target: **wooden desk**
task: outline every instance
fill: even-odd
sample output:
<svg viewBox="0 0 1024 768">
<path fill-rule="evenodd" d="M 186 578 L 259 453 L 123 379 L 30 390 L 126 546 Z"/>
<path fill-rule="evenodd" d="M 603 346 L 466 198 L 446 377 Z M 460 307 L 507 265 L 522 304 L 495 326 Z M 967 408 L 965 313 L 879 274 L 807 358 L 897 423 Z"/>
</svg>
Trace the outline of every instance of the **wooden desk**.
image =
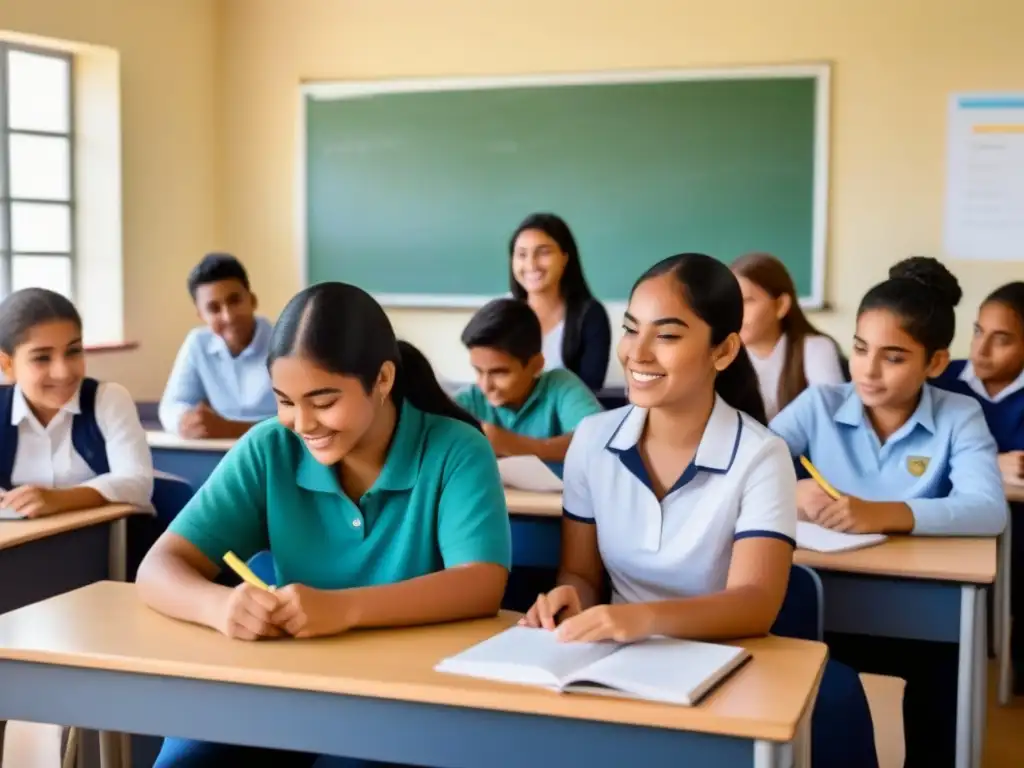
<svg viewBox="0 0 1024 768">
<path fill-rule="evenodd" d="M 506 501 L 510 515 L 562 518 L 562 499 L 560 493 L 541 493 L 524 491 L 510 488 L 505 488 L 505 495 Z"/>
<path fill-rule="evenodd" d="M 128 505 L 110 505 L 99 508 L 79 511 L 30 520 L 0 521 L 0 614 L 71 591 L 100 580 L 111 579 L 123 580 L 126 575 L 126 517 L 140 511 Z M 3 751 L 3 737 L 7 718 L 0 717 L 0 757 Z"/>
<path fill-rule="evenodd" d="M 451 766 L 565 766 L 677 765 L 681 753 L 694 765 L 781 767 L 787 744 L 804 736 L 827 654 L 823 644 L 779 638 L 744 640 L 754 659 L 697 706 L 690 708 L 594 696 L 562 695 L 539 688 L 499 684 L 437 673 L 435 663 L 511 625 L 517 615 L 423 628 L 367 632 L 314 641 L 238 642 L 209 630 L 164 618 L 143 606 L 131 585 L 102 582 L 0 617 L 0 716 L 12 719 L 70 723 L 96 729 L 175 735 L 393 762 Z M 524 747 L 495 749 L 500 744 Z"/>
<path fill-rule="evenodd" d="M 997 540 L 993 538 L 944 538 L 897 536 L 879 546 L 845 553 L 827 554 L 798 550 L 794 557 L 795 562 L 815 568 L 822 580 L 825 597 L 825 632 L 955 643 L 959 646 L 956 765 L 960 768 L 980 765 L 985 719 L 987 643 L 986 639 L 985 590 L 993 585 L 997 572 Z"/>
<path fill-rule="evenodd" d="M 147 431 L 147 440 L 152 452 L 155 469 L 184 478 L 196 489 L 202 485 L 227 451 L 231 449 L 237 441 L 233 439 L 219 439 L 199 440 L 184 438 L 170 433 L 158 431 Z"/>
</svg>

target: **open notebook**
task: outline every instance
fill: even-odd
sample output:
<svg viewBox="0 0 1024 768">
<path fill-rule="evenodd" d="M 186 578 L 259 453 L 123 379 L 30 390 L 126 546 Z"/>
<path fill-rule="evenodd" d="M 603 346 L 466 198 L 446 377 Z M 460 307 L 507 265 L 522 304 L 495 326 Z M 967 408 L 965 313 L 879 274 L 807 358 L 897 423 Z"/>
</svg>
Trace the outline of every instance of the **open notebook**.
<svg viewBox="0 0 1024 768">
<path fill-rule="evenodd" d="M 441 662 L 435 669 L 443 672 L 504 682 L 541 686 L 565 693 L 580 692 L 641 699 L 687 706 L 694 705 L 710 690 L 751 657 L 743 648 L 658 637 L 634 644 L 594 643 L 561 643 L 553 632 L 516 626 Z"/>
<path fill-rule="evenodd" d="M 854 550 L 874 546 L 885 542 L 888 537 L 884 534 L 851 534 L 831 530 L 810 522 L 798 521 L 796 535 L 797 548 L 826 553 L 840 552 Z"/>
<path fill-rule="evenodd" d="M 504 486 L 526 491 L 553 493 L 560 493 L 563 489 L 562 480 L 542 461 L 538 457 L 530 455 L 505 457 L 498 460 L 498 467 Z"/>
</svg>

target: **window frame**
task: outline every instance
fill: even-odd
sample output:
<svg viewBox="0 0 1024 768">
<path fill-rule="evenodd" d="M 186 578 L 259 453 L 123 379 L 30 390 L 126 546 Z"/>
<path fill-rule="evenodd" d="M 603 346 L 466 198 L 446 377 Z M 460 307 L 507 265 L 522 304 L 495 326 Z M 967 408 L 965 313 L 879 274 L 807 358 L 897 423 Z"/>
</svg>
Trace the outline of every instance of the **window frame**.
<svg viewBox="0 0 1024 768">
<path fill-rule="evenodd" d="M 14 260 L 17 256 L 66 259 L 69 269 L 70 300 L 77 300 L 76 217 L 76 188 L 75 167 L 76 161 L 75 102 L 75 62 L 73 53 L 56 49 L 28 45 L 0 40 L 0 299 L 12 292 Z M 65 61 L 68 73 L 67 102 L 68 125 L 66 131 L 49 131 L 33 129 L 15 129 L 10 126 L 10 108 L 9 55 L 14 51 Z M 68 196 L 66 200 L 13 197 L 11 187 L 10 141 L 12 136 L 29 136 L 66 139 L 68 143 Z M 69 247 L 67 251 L 41 252 L 18 252 L 14 250 L 12 223 L 12 207 L 20 203 L 60 206 L 67 208 L 69 220 Z"/>
</svg>

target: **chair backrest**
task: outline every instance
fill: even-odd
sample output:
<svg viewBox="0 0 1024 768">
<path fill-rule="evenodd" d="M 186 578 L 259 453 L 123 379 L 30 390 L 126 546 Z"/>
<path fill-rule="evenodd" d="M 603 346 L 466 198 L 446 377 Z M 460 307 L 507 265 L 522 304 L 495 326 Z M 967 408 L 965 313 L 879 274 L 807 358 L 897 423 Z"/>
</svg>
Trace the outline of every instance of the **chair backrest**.
<svg viewBox="0 0 1024 768">
<path fill-rule="evenodd" d="M 255 554 L 248 560 L 247 564 L 253 573 L 268 585 L 276 586 L 277 582 L 275 567 L 272 555 L 268 549 Z"/>
<path fill-rule="evenodd" d="M 195 491 L 191 484 L 183 478 L 163 472 L 158 471 L 154 473 L 154 483 L 152 497 L 152 503 L 157 515 L 164 528 L 172 521 L 194 495 Z"/>
<path fill-rule="evenodd" d="M 822 641 L 824 632 L 824 596 L 822 583 L 818 574 L 813 569 L 795 563 L 791 568 L 787 590 L 782 607 L 772 628 L 772 634 L 799 639 Z"/>
</svg>

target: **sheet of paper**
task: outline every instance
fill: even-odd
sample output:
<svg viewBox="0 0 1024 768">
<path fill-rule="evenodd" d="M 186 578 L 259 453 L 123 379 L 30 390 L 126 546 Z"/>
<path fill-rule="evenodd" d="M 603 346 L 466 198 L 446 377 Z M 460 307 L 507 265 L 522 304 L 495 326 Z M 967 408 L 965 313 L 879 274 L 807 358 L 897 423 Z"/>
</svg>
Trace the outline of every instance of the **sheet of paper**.
<svg viewBox="0 0 1024 768">
<path fill-rule="evenodd" d="M 855 550 L 881 544 L 887 540 L 887 536 L 883 534 L 849 534 L 831 530 L 810 522 L 798 521 L 796 538 L 798 548 L 827 553 Z"/>
<path fill-rule="evenodd" d="M 945 251 L 953 259 L 996 260 L 1022 260 L 1024 255 L 1021 245 L 1024 240 L 1024 92 L 1016 93 L 953 94 L 949 103 L 945 225 Z"/>
<path fill-rule="evenodd" d="M 498 464 L 503 484 L 508 487 L 526 491 L 555 493 L 563 490 L 562 480 L 536 456 L 513 456 L 499 459 Z"/>
</svg>

